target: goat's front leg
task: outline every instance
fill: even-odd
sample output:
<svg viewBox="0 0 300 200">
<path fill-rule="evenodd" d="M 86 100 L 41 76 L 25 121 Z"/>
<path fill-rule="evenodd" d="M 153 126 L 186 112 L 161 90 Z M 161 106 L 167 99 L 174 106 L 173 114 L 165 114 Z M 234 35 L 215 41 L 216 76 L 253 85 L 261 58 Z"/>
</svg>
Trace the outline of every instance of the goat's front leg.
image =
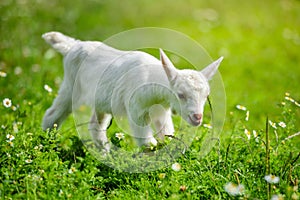
<svg viewBox="0 0 300 200">
<path fill-rule="evenodd" d="M 106 131 L 111 121 L 112 117 L 110 114 L 98 114 L 94 113 L 91 118 L 89 125 L 89 130 L 95 144 L 97 148 L 103 149 L 105 152 L 109 152 L 110 150 L 110 146 L 106 133 Z"/>
<path fill-rule="evenodd" d="M 164 140 L 164 136 L 167 135 L 173 136 L 174 134 L 174 125 L 173 125 L 171 109 L 168 109 L 164 112 L 158 117 L 154 120 L 154 124 L 156 129 L 156 132 L 158 137 L 161 141 L 162 143 Z"/>
<path fill-rule="evenodd" d="M 156 146 L 157 144 L 157 142 L 155 138 L 153 137 L 153 133 L 151 128 L 150 125 L 139 125 L 135 122 L 134 121 L 130 120 L 130 126 L 132 131 L 132 135 L 134 139 L 135 140 L 137 145 L 140 147 L 144 146 L 148 147 L 152 145 Z"/>
</svg>

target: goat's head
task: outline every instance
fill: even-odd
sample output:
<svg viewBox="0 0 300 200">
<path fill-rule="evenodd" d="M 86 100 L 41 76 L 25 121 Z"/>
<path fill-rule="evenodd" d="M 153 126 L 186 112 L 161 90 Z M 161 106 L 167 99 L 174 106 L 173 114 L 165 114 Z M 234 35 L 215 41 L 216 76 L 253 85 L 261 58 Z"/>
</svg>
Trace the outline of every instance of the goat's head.
<svg viewBox="0 0 300 200">
<path fill-rule="evenodd" d="M 216 73 L 221 61 L 222 61 L 223 57 L 220 58 L 209 65 L 201 71 L 189 70 L 180 70 L 176 69 L 164 52 L 160 49 L 160 56 L 163 67 L 167 75 L 172 90 L 177 96 L 180 104 L 171 102 L 171 107 L 178 113 L 180 113 L 181 117 L 190 124 L 194 126 L 198 126 L 201 125 L 205 102 L 210 92 L 210 88 L 208 82 L 214 75 Z"/>
</svg>

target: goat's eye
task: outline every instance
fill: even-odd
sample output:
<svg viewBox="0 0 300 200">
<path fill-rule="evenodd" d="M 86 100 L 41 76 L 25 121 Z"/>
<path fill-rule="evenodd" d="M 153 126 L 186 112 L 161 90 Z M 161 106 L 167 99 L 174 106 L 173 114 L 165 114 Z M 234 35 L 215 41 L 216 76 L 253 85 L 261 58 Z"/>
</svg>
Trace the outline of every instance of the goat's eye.
<svg viewBox="0 0 300 200">
<path fill-rule="evenodd" d="M 178 93 L 178 95 L 179 99 L 183 99 L 181 100 L 185 99 L 185 95 L 181 93 Z"/>
</svg>

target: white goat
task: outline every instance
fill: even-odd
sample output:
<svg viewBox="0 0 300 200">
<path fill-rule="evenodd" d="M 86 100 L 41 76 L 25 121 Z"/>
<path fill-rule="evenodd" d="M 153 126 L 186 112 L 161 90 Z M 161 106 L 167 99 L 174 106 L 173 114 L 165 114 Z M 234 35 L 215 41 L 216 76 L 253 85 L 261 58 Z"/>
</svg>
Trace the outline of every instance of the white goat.
<svg viewBox="0 0 300 200">
<path fill-rule="evenodd" d="M 212 63 L 201 71 L 189 70 L 177 70 L 164 52 L 160 49 L 160 60 L 146 53 L 138 51 L 121 51 L 108 46 L 100 42 L 86 41 L 79 41 L 57 32 L 44 33 L 43 37 L 52 47 L 64 56 L 64 79 L 57 96 L 52 105 L 45 113 L 42 126 L 44 130 L 53 128 L 54 124 L 60 125 L 72 111 L 72 109 L 84 104 L 89 105 L 92 109 L 94 113 L 89 124 L 89 129 L 94 141 L 97 146 L 109 151 L 110 147 L 106 134 L 106 131 L 112 119 L 112 115 L 127 116 L 132 133 L 138 146 L 156 144 L 157 142 L 153 135 L 153 131 L 150 126 L 153 122 L 158 137 L 163 141 L 164 135 L 174 135 L 174 129 L 171 114 L 171 109 L 175 110 L 185 120 L 190 124 L 194 126 L 199 126 L 202 122 L 203 108 L 210 91 L 208 82 L 216 72 L 221 61 L 222 57 Z M 161 105 L 160 110 L 156 105 Z"/>
</svg>

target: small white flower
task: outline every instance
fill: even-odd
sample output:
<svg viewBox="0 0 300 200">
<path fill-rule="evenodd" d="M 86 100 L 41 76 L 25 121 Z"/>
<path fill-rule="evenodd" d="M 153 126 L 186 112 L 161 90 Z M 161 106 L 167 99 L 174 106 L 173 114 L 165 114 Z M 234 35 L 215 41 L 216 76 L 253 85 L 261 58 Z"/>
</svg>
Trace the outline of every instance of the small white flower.
<svg viewBox="0 0 300 200">
<path fill-rule="evenodd" d="M 59 196 L 62 196 L 64 193 L 61 188 L 59 191 Z"/>
<path fill-rule="evenodd" d="M 7 108 L 11 107 L 12 106 L 12 102 L 9 98 L 5 98 L 4 100 L 3 98 L 3 105 Z"/>
<path fill-rule="evenodd" d="M 19 66 L 17 66 L 14 70 L 15 75 L 20 75 L 22 72 L 23 71 L 21 67 Z"/>
<path fill-rule="evenodd" d="M 211 124 L 203 124 L 203 127 L 210 129 L 212 129 L 213 128 Z"/>
<path fill-rule="evenodd" d="M 271 200 L 284 200 L 284 196 L 280 194 L 276 195 L 272 195 Z"/>
<path fill-rule="evenodd" d="M 16 106 L 12 106 L 11 108 L 14 112 L 15 110 L 16 112 L 17 108 Z"/>
<path fill-rule="evenodd" d="M 229 194 L 229 195 L 234 196 L 242 195 L 245 191 L 245 189 L 244 185 L 241 184 L 237 185 L 233 183 L 230 182 L 228 183 L 224 186 L 225 191 Z"/>
<path fill-rule="evenodd" d="M 165 173 L 161 173 L 158 175 L 159 179 L 163 179 L 167 176 L 166 175 Z"/>
<path fill-rule="evenodd" d="M 299 103 L 295 101 L 295 105 L 299 107 L 300 107 L 300 103 Z"/>
<path fill-rule="evenodd" d="M 253 130 L 253 134 L 254 138 L 258 137 L 258 135 L 256 131 L 257 130 Z"/>
<path fill-rule="evenodd" d="M 248 121 L 249 119 L 249 113 L 250 115 L 249 111 L 246 112 L 246 116 L 245 120 Z"/>
<path fill-rule="evenodd" d="M 290 93 L 286 92 L 285 95 L 286 96 L 290 96 Z"/>
<path fill-rule="evenodd" d="M 14 146 L 13 142 L 8 140 L 9 141 L 7 141 L 10 146 L 13 147 L 14 147 Z"/>
<path fill-rule="evenodd" d="M 278 125 L 283 128 L 287 127 L 285 126 L 287 125 L 283 122 L 279 122 Z"/>
<path fill-rule="evenodd" d="M 73 173 L 77 171 L 75 167 L 71 167 L 68 171 L 68 173 L 72 174 Z"/>
<path fill-rule="evenodd" d="M 240 105 L 236 105 L 236 107 L 239 111 L 240 110 L 246 111 L 248 109 L 244 106 Z"/>
<path fill-rule="evenodd" d="M 279 177 L 278 177 L 274 175 L 270 174 L 271 175 L 266 175 L 264 178 L 268 183 L 275 184 L 279 182 Z"/>
<path fill-rule="evenodd" d="M 249 130 L 245 129 L 244 132 L 246 135 L 248 139 L 249 141 L 251 137 L 251 132 Z"/>
<path fill-rule="evenodd" d="M 43 145 L 41 144 L 38 145 L 33 148 L 36 150 L 41 150 L 43 147 Z"/>
<path fill-rule="evenodd" d="M 115 136 L 117 138 L 120 140 L 124 139 L 125 137 L 126 136 L 122 133 L 116 133 Z"/>
<path fill-rule="evenodd" d="M 269 119 L 269 124 L 275 129 L 277 129 L 276 124 L 277 123 L 275 123 L 270 120 Z"/>
<path fill-rule="evenodd" d="M 15 139 L 15 137 L 13 135 L 9 134 L 7 134 L 6 137 L 8 140 L 6 141 L 11 141 Z"/>
<path fill-rule="evenodd" d="M 32 64 L 31 70 L 34 72 L 39 72 L 41 67 L 39 66 L 41 65 L 35 64 L 33 66 Z"/>
<path fill-rule="evenodd" d="M 49 85 L 45 84 L 44 87 L 44 88 L 47 92 L 52 93 L 52 89 Z"/>
<path fill-rule="evenodd" d="M 19 129 L 18 128 L 18 124 L 17 123 L 13 123 L 13 129 L 14 133 L 18 133 Z"/>
<path fill-rule="evenodd" d="M 172 164 L 171 168 L 175 171 L 180 171 L 181 169 L 181 165 L 180 164 L 176 162 L 177 163 Z"/>
<path fill-rule="evenodd" d="M 254 139 L 255 137 L 255 142 L 258 143 L 259 143 L 259 138 L 257 133 L 256 130 L 254 130 L 252 131 L 253 135 Z"/>
<path fill-rule="evenodd" d="M 288 96 L 286 96 L 285 99 L 293 103 L 295 102 L 295 100 Z"/>
<path fill-rule="evenodd" d="M 299 199 L 299 195 L 298 197 L 297 193 L 294 192 L 291 196 L 291 199 L 294 200 L 298 200 Z"/>
<path fill-rule="evenodd" d="M 31 163 L 34 161 L 30 159 L 26 159 L 25 162 L 26 163 L 30 164 Z"/>
<path fill-rule="evenodd" d="M 53 58 L 56 54 L 56 52 L 52 49 L 51 48 L 47 50 L 44 55 L 45 59 L 49 60 Z"/>
<path fill-rule="evenodd" d="M 2 71 L 0 71 L 0 77 L 4 77 L 3 78 L 7 76 L 7 73 L 6 73 Z"/>
</svg>

